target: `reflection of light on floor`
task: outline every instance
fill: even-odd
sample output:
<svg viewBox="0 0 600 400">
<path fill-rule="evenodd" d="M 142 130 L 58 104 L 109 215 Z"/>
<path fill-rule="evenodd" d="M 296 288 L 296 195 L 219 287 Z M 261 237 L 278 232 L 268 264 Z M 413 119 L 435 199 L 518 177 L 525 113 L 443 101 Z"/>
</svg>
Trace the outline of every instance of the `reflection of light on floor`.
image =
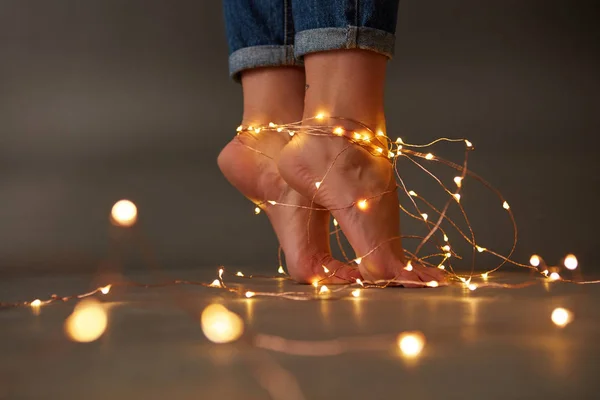
<svg viewBox="0 0 600 400">
<path fill-rule="evenodd" d="M 479 326 L 478 323 L 478 319 L 479 303 L 483 300 L 475 298 L 465 298 L 464 312 L 462 320 L 461 329 L 461 334 L 463 338 L 468 341 L 474 341 L 477 339 Z"/>
<path fill-rule="evenodd" d="M 353 298 L 349 299 L 352 304 L 352 312 L 355 324 L 360 327 L 364 327 L 363 310 L 363 303 L 365 300 L 359 297 L 357 298 Z"/>
<path fill-rule="evenodd" d="M 551 319 L 554 324 L 560 327 L 563 327 L 570 323 L 572 319 L 572 313 L 568 310 L 564 308 L 560 307 L 554 309 L 551 315 Z"/>
<path fill-rule="evenodd" d="M 252 324 L 254 319 L 254 305 L 255 299 L 252 298 L 248 298 L 244 300 L 244 301 L 246 309 L 246 319 L 248 323 L 248 324 Z"/>
</svg>

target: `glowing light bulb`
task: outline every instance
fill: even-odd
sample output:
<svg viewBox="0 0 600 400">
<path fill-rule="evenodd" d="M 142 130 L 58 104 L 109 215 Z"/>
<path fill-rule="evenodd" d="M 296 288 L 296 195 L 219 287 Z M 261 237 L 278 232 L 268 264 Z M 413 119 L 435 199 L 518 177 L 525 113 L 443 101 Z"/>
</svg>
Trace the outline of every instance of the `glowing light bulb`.
<svg viewBox="0 0 600 400">
<path fill-rule="evenodd" d="M 509 204 L 505 201 L 504 200 L 503 207 L 504 209 L 508 210 L 510 208 Z"/>
<path fill-rule="evenodd" d="M 398 137 L 395 142 L 399 144 L 404 144 L 403 140 L 399 137 Z"/>
<path fill-rule="evenodd" d="M 428 218 L 428 214 L 424 213 L 422 213 L 421 216 L 422 216 L 423 220 L 427 221 Z"/>
<path fill-rule="evenodd" d="M 398 336 L 397 340 L 398 346 L 403 356 L 410 358 L 416 357 L 421 353 L 424 347 L 425 343 L 425 338 L 423 334 L 419 332 L 404 332 Z"/>
<path fill-rule="evenodd" d="M 216 279 L 208 286 L 215 287 L 219 287 L 220 289 L 221 285 L 221 282 L 217 279 Z"/>
<path fill-rule="evenodd" d="M 235 274 L 237 275 L 235 276 L 244 277 L 244 274 L 240 271 L 239 271 Z"/>
<path fill-rule="evenodd" d="M 41 300 L 40 299 L 37 299 L 33 300 L 30 304 L 30 306 L 36 308 L 41 306 L 42 304 Z"/>
<path fill-rule="evenodd" d="M 270 200 L 267 202 L 272 205 L 276 205 L 278 203 L 276 201 Z"/>
<path fill-rule="evenodd" d="M 254 296 L 255 296 L 256 293 L 251 291 L 247 291 L 245 294 L 245 297 L 250 298 Z"/>
<path fill-rule="evenodd" d="M 448 252 L 446 254 L 445 252 L 445 257 L 448 258 L 450 258 L 452 255 L 452 253 Z"/>
<path fill-rule="evenodd" d="M 431 153 L 427 153 L 429 154 L 426 154 L 425 158 L 428 160 L 432 160 L 434 157 L 435 156 Z"/>
<path fill-rule="evenodd" d="M 354 139 L 359 140 L 362 138 L 362 135 L 356 132 L 354 132 L 353 135 Z"/>
<path fill-rule="evenodd" d="M 363 140 L 368 142 L 369 140 L 370 142 L 370 135 L 368 134 L 364 134 L 363 136 Z"/>
<path fill-rule="evenodd" d="M 362 281 L 360 280 L 362 279 L 357 278 L 356 281 L 356 283 L 364 287 L 364 285 Z"/>
<path fill-rule="evenodd" d="M 377 131 L 377 136 L 385 136 L 384 132 L 380 130 Z"/>
<path fill-rule="evenodd" d="M 317 280 L 313 280 L 312 285 L 313 287 L 317 288 L 319 284 L 319 281 Z"/>
<path fill-rule="evenodd" d="M 383 153 L 383 148 L 379 147 L 378 148 L 377 146 L 376 151 L 381 154 Z"/>
<path fill-rule="evenodd" d="M 338 226 L 338 223 L 336 219 L 333 219 L 333 222 L 334 226 Z"/>
<path fill-rule="evenodd" d="M 559 280 L 561 279 L 560 275 L 556 272 L 552 272 L 549 277 L 550 280 L 555 281 Z"/>
<path fill-rule="evenodd" d="M 351 295 L 356 298 L 359 297 L 360 297 L 360 289 L 356 289 L 351 292 Z"/>
<path fill-rule="evenodd" d="M 272 122 L 269 122 L 268 126 L 269 124 L 269 128 L 270 126 L 272 128 L 278 126 Z"/>
<path fill-rule="evenodd" d="M 402 146 L 399 145 L 397 149 L 396 156 L 400 156 L 401 154 L 401 152 Z"/>
<path fill-rule="evenodd" d="M 255 134 L 256 132 L 257 134 L 261 132 L 259 131 L 263 130 L 260 128 L 256 128 L 255 130 Z"/>
<path fill-rule="evenodd" d="M 410 196 L 417 197 L 417 193 L 412 190 L 408 192 Z"/>
<path fill-rule="evenodd" d="M 241 125 L 237 127 L 236 130 L 238 132 L 242 131 L 243 128 L 242 125 Z"/>
<path fill-rule="evenodd" d="M 477 289 L 477 285 L 473 284 L 469 284 L 468 286 L 469 290 L 473 291 Z"/>
<path fill-rule="evenodd" d="M 534 255 L 531 256 L 529 261 L 532 266 L 537 267 L 540 265 L 541 261 L 540 257 L 539 256 L 534 254 Z"/>
<path fill-rule="evenodd" d="M 319 294 L 324 294 L 330 292 L 330 291 L 327 286 L 323 285 L 323 287 L 322 285 L 319 291 Z"/>
<path fill-rule="evenodd" d="M 283 128 L 281 127 L 279 127 L 275 130 L 278 132 L 282 132 L 283 130 Z M 292 134 L 291 136 L 293 136 Z"/>
<path fill-rule="evenodd" d="M 343 135 L 344 133 L 344 129 L 341 127 L 336 127 L 333 129 L 333 133 L 337 135 Z"/>
<path fill-rule="evenodd" d="M 574 254 L 570 254 L 566 256 L 564 260 L 564 265 L 567 269 L 571 270 L 575 270 L 578 266 L 578 261 Z"/>
<path fill-rule="evenodd" d="M 218 270 L 218 274 L 219 278 L 222 278 L 224 270 L 225 269 L 221 268 Z"/>
<path fill-rule="evenodd" d="M 322 265 L 323 270 L 326 274 L 330 272 L 330 270 L 324 265 Z"/>
<path fill-rule="evenodd" d="M 463 178 L 459 176 L 455 176 L 457 177 L 454 177 L 454 181 L 457 186 L 458 187 L 460 188 L 461 187 Z"/>
<path fill-rule="evenodd" d="M 256 207 L 254 211 L 257 216 L 261 211 L 262 210 L 258 207 Z"/>
<path fill-rule="evenodd" d="M 395 155 L 392 151 L 388 151 L 388 157 L 391 158 L 395 157 Z"/>
<path fill-rule="evenodd" d="M 281 274 L 285 274 L 285 272 L 283 266 L 280 265 L 278 269 L 278 273 Z"/>
<path fill-rule="evenodd" d="M 441 264 L 437 267 L 440 268 L 438 269 L 445 270 L 445 265 Z"/>
<path fill-rule="evenodd" d="M 480 246 L 476 246 L 477 251 L 479 252 L 483 252 L 487 249 L 485 248 Z"/>
<path fill-rule="evenodd" d="M 357 257 L 354 261 L 355 263 L 359 265 L 362 261 L 362 257 Z"/>
<path fill-rule="evenodd" d="M 357 203 L 358 208 L 362 210 L 366 210 L 368 206 L 367 200 L 365 199 L 361 199 L 363 200 L 359 200 Z"/>
<path fill-rule="evenodd" d="M 111 220 L 115 225 L 123 227 L 131 227 L 136 223 L 137 219 L 137 209 L 136 205 L 132 202 L 128 200 L 120 200 L 113 205 L 111 212 Z"/>
<path fill-rule="evenodd" d="M 412 267 L 411 261 L 408 261 L 408 262 L 404 268 L 404 269 L 408 271 L 412 271 L 413 269 L 413 265 Z"/>
<path fill-rule="evenodd" d="M 253 131 L 254 129 L 254 127 L 253 126 L 249 126 L 248 129 L 248 131 Z"/>
<path fill-rule="evenodd" d="M 106 312 L 102 305 L 97 301 L 89 299 L 82 301 L 77 305 L 72 313 L 65 322 L 65 331 L 68 337 L 73 341 L 86 343 L 97 340 L 106 330 L 108 317 Z"/>
<path fill-rule="evenodd" d="M 320 187 L 322 183 L 321 181 L 317 181 L 319 182 L 315 182 L 315 185 L 317 189 L 320 188 Z"/>
<path fill-rule="evenodd" d="M 448 243 L 449 239 L 446 234 L 444 234 L 443 239 L 446 243 L 447 241 Z"/>
<path fill-rule="evenodd" d="M 201 315 L 201 326 L 204 334 L 212 342 L 221 344 L 231 342 L 237 340 L 243 334 L 244 326 L 242 319 L 236 314 L 230 311 L 222 305 L 216 304 L 212 304 L 205 308 Z"/>
<path fill-rule="evenodd" d="M 460 202 L 461 195 L 457 193 L 456 193 L 452 195 L 454 196 L 454 197 L 457 202 Z"/>
<path fill-rule="evenodd" d="M 541 272 L 543 273 L 541 274 L 545 274 L 543 275 L 548 276 L 549 271 L 548 270 L 545 270 Z"/>
<path fill-rule="evenodd" d="M 428 287 L 438 287 L 439 285 L 440 284 L 436 281 L 429 281 L 427 284 Z"/>
<path fill-rule="evenodd" d="M 105 295 L 109 293 L 112 286 L 112 285 L 108 284 L 110 285 L 108 285 L 104 287 L 100 288 L 101 293 Z"/>
<path fill-rule="evenodd" d="M 442 250 L 446 251 L 444 252 L 449 252 L 451 249 L 452 248 L 448 245 L 446 245 L 442 247 Z"/>
<path fill-rule="evenodd" d="M 468 148 L 472 148 L 473 146 L 473 145 L 469 140 L 465 140 L 465 143 Z"/>
<path fill-rule="evenodd" d="M 554 324 L 562 328 L 568 324 L 572 321 L 572 313 L 568 310 L 564 308 L 560 307 L 554 309 L 551 315 L 551 319 Z"/>
<path fill-rule="evenodd" d="M 322 120 L 324 117 L 324 113 L 319 113 L 314 117 L 318 120 Z"/>
<path fill-rule="evenodd" d="M 481 277 L 485 280 L 487 280 L 489 276 L 489 275 L 488 273 L 485 273 L 481 274 Z"/>
<path fill-rule="evenodd" d="M 290 130 L 291 131 L 288 131 L 289 136 L 292 137 L 295 135 L 295 132 Z"/>
</svg>

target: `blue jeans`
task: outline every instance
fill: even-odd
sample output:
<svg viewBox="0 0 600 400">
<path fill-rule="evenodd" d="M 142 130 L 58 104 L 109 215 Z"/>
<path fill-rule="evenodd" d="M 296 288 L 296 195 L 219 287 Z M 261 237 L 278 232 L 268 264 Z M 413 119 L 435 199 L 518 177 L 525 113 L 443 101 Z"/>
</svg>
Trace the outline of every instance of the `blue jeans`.
<svg viewBox="0 0 600 400">
<path fill-rule="evenodd" d="M 302 56 L 308 53 L 341 49 L 362 49 L 374 51 L 391 58 L 394 52 L 395 34 L 398 6 L 398 0 L 224 0 L 224 11 L 229 49 L 229 71 L 234 80 L 239 81 L 241 72 L 250 68 L 280 66 L 302 66 Z"/>
</svg>

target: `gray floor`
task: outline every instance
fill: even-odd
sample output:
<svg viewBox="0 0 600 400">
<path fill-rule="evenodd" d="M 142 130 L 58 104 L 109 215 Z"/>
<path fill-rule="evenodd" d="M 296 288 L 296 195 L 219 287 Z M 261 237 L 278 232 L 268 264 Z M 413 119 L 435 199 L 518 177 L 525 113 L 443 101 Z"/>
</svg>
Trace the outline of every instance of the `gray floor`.
<svg viewBox="0 0 600 400">
<path fill-rule="evenodd" d="M 42 308 L 38 316 L 27 308 L 0 311 L 0 399 L 271 399 L 256 377 L 259 369 L 277 364 L 295 378 L 305 399 L 595 399 L 600 386 L 596 368 L 600 351 L 600 310 L 597 306 L 600 295 L 600 287 L 555 283 L 516 290 L 482 289 L 471 292 L 456 288 L 417 290 L 396 289 L 367 291 L 361 299 L 301 302 L 269 298 L 241 299 L 223 292 L 200 287 L 114 290 L 104 298 L 109 306 L 109 328 L 98 341 L 88 344 L 70 343 L 63 331 L 63 324 L 74 304 L 58 304 Z M 404 330 L 421 330 L 428 339 L 422 355 L 412 362 L 403 359 L 394 348 L 319 358 L 284 355 L 250 348 L 245 340 L 232 345 L 213 345 L 203 337 L 198 317 L 202 309 L 211 302 L 221 302 L 244 318 L 250 331 L 283 336 L 290 339 L 319 340 L 346 336 L 384 334 L 395 335 Z M 92 276 L 65 275 L 30 279 L 22 277 L 0 282 L 0 300 L 8 301 L 84 291 L 94 286 Z M 244 281 L 244 285 L 253 290 L 313 290 L 282 281 Z M 569 308 L 575 316 L 571 324 L 561 330 L 551 322 L 550 313 L 558 306 Z M 215 274 L 213 270 L 193 271 L 170 271 L 173 278 L 209 280 Z M 528 274 L 504 274 L 495 279 L 515 282 L 530 279 Z M 151 274 L 139 274 L 130 278 L 143 281 L 155 279 Z M 289 389 L 282 398 L 296 398 L 290 384 Z M 271 381 L 283 381 L 281 377 L 271 374 Z"/>
</svg>

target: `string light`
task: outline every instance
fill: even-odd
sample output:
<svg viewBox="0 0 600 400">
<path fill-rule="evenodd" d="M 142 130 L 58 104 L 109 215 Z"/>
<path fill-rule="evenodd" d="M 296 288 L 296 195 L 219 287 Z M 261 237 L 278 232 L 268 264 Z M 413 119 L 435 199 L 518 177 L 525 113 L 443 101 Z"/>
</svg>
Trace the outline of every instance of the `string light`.
<svg viewBox="0 0 600 400">
<path fill-rule="evenodd" d="M 452 195 L 454 196 L 454 197 L 457 202 L 460 202 L 461 196 L 459 193 L 456 193 Z"/>
<path fill-rule="evenodd" d="M 333 219 L 333 223 L 335 227 L 336 226 L 337 228 L 338 224 L 338 221 L 335 219 Z"/>
<path fill-rule="evenodd" d="M 411 190 L 411 191 L 408 192 L 410 196 L 417 197 L 417 193 Z"/>
<path fill-rule="evenodd" d="M 322 285 L 324 286 L 321 286 L 319 290 L 319 294 L 325 294 L 330 292 L 330 291 L 326 285 Z"/>
<path fill-rule="evenodd" d="M 459 176 L 455 176 L 457 177 L 454 177 L 454 181 L 457 187 L 460 188 L 462 185 L 462 180 L 463 178 Z"/>
<path fill-rule="evenodd" d="M 432 153 L 427 153 L 429 154 L 426 154 L 425 158 L 428 160 L 432 160 L 434 157 Z"/>
<path fill-rule="evenodd" d="M 576 257 L 572 254 L 570 254 L 566 256 L 564 260 L 564 265 L 567 269 L 571 270 L 575 270 L 578 266 L 578 261 Z"/>
<path fill-rule="evenodd" d="M 30 303 L 30 305 L 31 307 L 36 308 L 40 307 L 42 304 L 41 300 L 40 299 L 36 299 L 34 300 Z"/>
<path fill-rule="evenodd" d="M 242 319 L 236 314 L 230 311 L 222 305 L 216 304 L 211 304 L 204 309 L 201 315 L 201 324 L 202 330 L 206 337 L 211 341 L 219 344 L 232 342 L 240 338 L 244 331 L 244 325 Z"/>
<path fill-rule="evenodd" d="M 256 207 L 255 210 L 255 214 L 258 215 L 261 211 L 262 210 L 258 207 Z"/>
<path fill-rule="evenodd" d="M 488 273 L 484 273 L 482 274 L 481 275 L 482 279 L 487 280 L 489 276 L 489 275 Z"/>
<path fill-rule="evenodd" d="M 534 254 L 535 255 L 532 255 L 529 261 L 532 266 L 537 267 L 540 265 L 541 261 L 540 257 L 539 256 Z"/>
<path fill-rule="evenodd" d="M 73 341 L 86 343 L 94 341 L 101 337 L 106 330 L 108 319 L 107 314 L 103 307 L 98 301 L 90 299 L 85 299 L 78 304 L 71 315 L 65 320 L 65 331 L 68 337 Z"/>
<path fill-rule="evenodd" d="M 323 271 L 327 274 L 331 271 L 324 265 L 322 265 Z"/>
<path fill-rule="evenodd" d="M 354 262 L 358 265 L 362 262 L 362 258 L 360 257 L 358 257 L 354 259 Z"/>
<path fill-rule="evenodd" d="M 487 249 L 485 248 L 480 246 L 476 246 L 477 251 L 480 252 L 480 253 L 485 251 Z"/>
<path fill-rule="evenodd" d="M 360 297 L 361 292 L 360 289 L 356 289 L 351 292 L 351 295 L 356 298 Z"/>
<path fill-rule="evenodd" d="M 445 270 L 445 266 L 442 264 L 441 264 L 437 267 L 440 268 L 438 269 Z"/>
<path fill-rule="evenodd" d="M 239 271 L 235 274 L 237 275 L 235 276 L 244 277 L 244 274 L 240 271 Z"/>
<path fill-rule="evenodd" d="M 473 291 L 477 289 L 477 285 L 475 284 L 469 284 L 468 286 L 469 290 Z"/>
<path fill-rule="evenodd" d="M 413 265 L 412 267 L 411 261 L 408 261 L 408 262 L 404 268 L 404 269 L 408 271 L 412 271 L 413 269 Z"/>
<path fill-rule="evenodd" d="M 316 182 L 315 181 L 315 185 L 317 189 L 319 189 L 321 185 L 322 182 L 320 181 Z"/>
<path fill-rule="evenodd" d="M 108 284 L 110 285 L 105 286 L 101 288 L 100 287 L 100 292 L 105 295 L 109 293 L 112 286 L 112 285 Z"/>
<path fill-rule="evenodd" d="M 278 273 L 281 274 L 285 274 L 285 270 L 284 270 L 283 266 L 280 265 L 278 269 Z"/>
<path fill-rule="evenodd" d="M 364 285 L 362 281 L 360 280 L 362 279 L 357 278 L 356 281 L 357 285 L 358 283 L 359 285 L 364 287 Z"/>
<path fill-rule="evenodd" d="M 552 272 L 549 276 L 549 279 L 553 281 L 556 281 L 561 279 L 560 275 L 556 272 Z"/>
<path fill-rule="evenodd" d="M 564 308 L 560 307 L 554 309 L 551 315 L 551 319 L 554 324 L 560 327 L 564 327 L 572 321 L 572 313 L 568 310 Z"/>
<path fill-rule="evenodd" d="M 251 291 L 246 291 L 245 294 L 246 297 L 249 298 L 253 297 L 257 294 L 255 292 Z"/>
<path fill-rule="evenodd" d="M 429 281 L 427 284 L 427 286 L 431 287 L 435 287 L 434 288 L 439 286 L 439 283 L 436 281 Z"/>
<path fill-rule="evenodd" d="M 343 135 L 344 133 L 344 129 L 340 127 L 337 127 L 333 129 L 333 133 L 337 135 Z"/>
<path fill-rule="evenodd" d="M 410 358 L 418 356 L 422 351 L 424 347 L 425 343 L 425 339 L 424 335 L 420 332 L 404 332 L 399 335 L 397 340 L 398 346 L 403 356 Z"/>
<path fill-rule="evenodd" d="M 219 289 L 222 285 L 221 286 L 221 281 L 219 279 L 215 279 L 210 285 L 212 287 L 219 287 Z"/>
<path fill-rule="evenodd" d="M 366 198 L 361 200 L 360 199 L 357 203 L 358 208 L 364 211 L 365 210 L 366 210 L 368 206 Z"/>
<path fill-rule="evenodd" d="M 507 210 L 511 207 L 509 205 L 505 200 L 503 203 L 503 208 Z"/>
<path fill-rule="evenodd" d="M 428 217 L 428 214 L 426 213 L 422 213 L 421 215 L 424 221 L 427 221 Z"/>
</svg>

